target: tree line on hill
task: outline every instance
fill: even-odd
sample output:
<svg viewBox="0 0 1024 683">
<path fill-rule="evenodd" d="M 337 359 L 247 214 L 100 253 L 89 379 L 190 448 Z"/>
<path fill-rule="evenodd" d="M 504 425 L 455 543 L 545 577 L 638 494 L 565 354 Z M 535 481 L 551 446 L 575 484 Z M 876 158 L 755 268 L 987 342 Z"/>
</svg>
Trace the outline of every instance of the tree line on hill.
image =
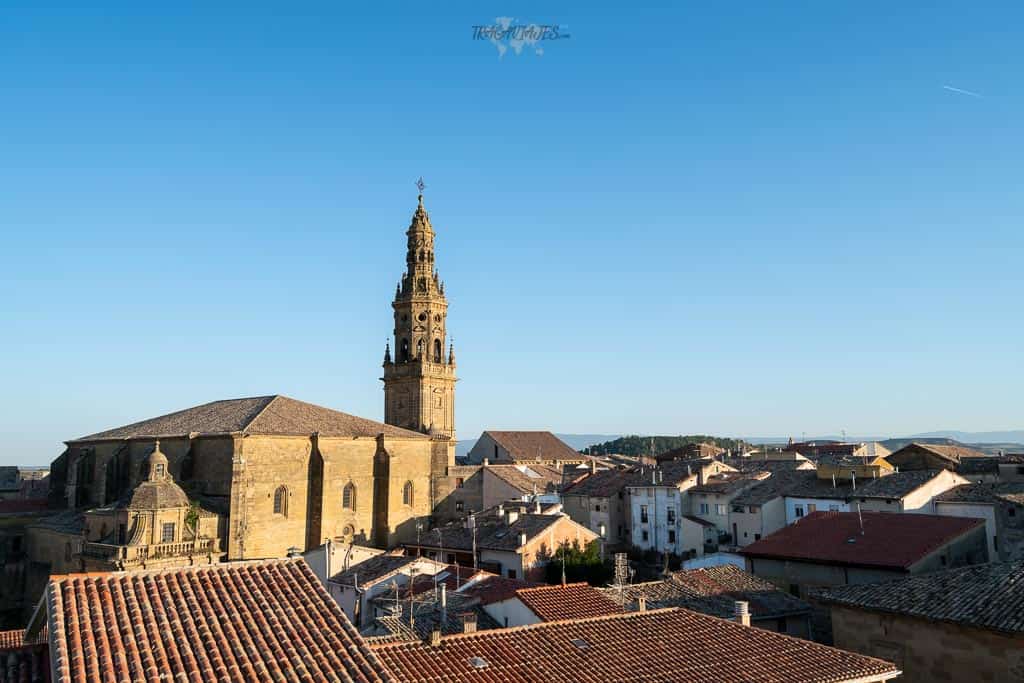
<svg viewBox="0 0 1024 683">
<path fill-rule="evenodd" d="M 725 438 L 706 435 L 656 436 L 648 436 L 630 435 L 587 447 L 583 452 L 594 455 L 604 455 L 617 454 L 633 456 L 648 455 L 655 455 L 690 444 L 701 443 L 708 443 L 713 444 L 721 448 L 735 452 L 750 448 L 750 444 L 740 439 Z"/>
</svg>

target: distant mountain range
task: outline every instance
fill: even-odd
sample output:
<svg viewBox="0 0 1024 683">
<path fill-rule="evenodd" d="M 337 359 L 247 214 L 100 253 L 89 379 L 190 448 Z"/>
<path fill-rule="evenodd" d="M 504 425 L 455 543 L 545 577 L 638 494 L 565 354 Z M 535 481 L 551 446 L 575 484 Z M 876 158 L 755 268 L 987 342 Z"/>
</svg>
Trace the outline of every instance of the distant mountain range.
<svg viewBox="0 0 1024 683">
<path fill-rule="evenodd" d="M 874 436 L 857 436 L 847 435 L 846 440 L 859 442 L 868 441 L 879 441 L 891 450 L 896 450 L 913 441 L 937 443 L 957 443 L 974 447 L 982 451 L 994 453 L 998 451 L 1024 452 L 1024 430 L 991 431 L 985 432 L 971 432 L 952 430 L 941 430 L 902 437 Z M 589 446 L 611 441 L 624 436 L 620 434 L 556 434 L 557 437 L 573 448 L 581 451 Z M 747 442 L 757 444 L 782 444 L 788 442 L 788 437 L 741 437 Z M 467 454 L 476 443 L 476 439 L 457 441 L 456 455 L 461 457 Z M 842 435 L 793 436 L 799 440 L 843 440 Z"/>
</svg>

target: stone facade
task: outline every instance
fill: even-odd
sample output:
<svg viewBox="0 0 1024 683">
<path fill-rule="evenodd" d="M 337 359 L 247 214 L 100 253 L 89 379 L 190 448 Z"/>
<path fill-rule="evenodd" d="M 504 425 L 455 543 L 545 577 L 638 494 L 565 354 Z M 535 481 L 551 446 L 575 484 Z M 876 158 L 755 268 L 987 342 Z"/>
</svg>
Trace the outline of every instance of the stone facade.
<svg viewBox="0 0 1024 683">
<path fill-rule="evenodd" d="M 904 673 L 898 679 L 907 683 L 929 683 L 937 681 L 1024 682 L 1024 641 L 1018 636 L 1003 635 L 997 632 L 955 624 L 834 605 L 830 608 L 834 646 L 891 661 Z"/>
<path fill-rule="evenodd" d="M 447 305 L 443 284 L 435 267 L 434 233 L 420 194 L 419 203 L 407 233 L 407 269 L 398 285 L 393 303 L 395 356 L 392 360 L 389 344 L 384 359 L 385 423 L 403 428 L 444 437 L 450 440 L 454 450 L 455 434 L 454 408 L 456 369 L 453 345 L 445 349 Z"/>
</svg>

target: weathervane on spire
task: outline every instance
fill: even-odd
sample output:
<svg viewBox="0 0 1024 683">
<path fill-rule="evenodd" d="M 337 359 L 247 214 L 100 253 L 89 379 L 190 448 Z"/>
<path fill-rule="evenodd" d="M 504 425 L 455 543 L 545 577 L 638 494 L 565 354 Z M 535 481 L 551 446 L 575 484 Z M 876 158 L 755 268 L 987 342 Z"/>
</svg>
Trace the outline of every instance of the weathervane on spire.
<svg viewBox="0 0 1024 683">
<path fill-rule="evenodd" d="M 426 186 L 426 185 L 421 175 L 421 177 L 416 181 L 416 186 L 418 189 L 421 196 L 423 192 Z"/>
</svg>

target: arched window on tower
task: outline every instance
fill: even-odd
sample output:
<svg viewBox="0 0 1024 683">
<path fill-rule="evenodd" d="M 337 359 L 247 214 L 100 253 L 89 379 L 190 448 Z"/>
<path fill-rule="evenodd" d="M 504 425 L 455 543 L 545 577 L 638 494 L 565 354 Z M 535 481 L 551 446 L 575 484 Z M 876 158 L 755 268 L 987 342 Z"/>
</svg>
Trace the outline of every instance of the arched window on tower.
<svg viewBox="0 0 1024 683">
<path fill-rule="evenodd" d="M 424 343 L 422 338 L 417 341 L 416 356 L 419 360 L 423 357 L 424 349 Z"/>
<path fill-rule="evenodd" d="M 403 488 L 403 504 L 411 507 L 414 503 L 414 489 L 412 481 L 407 481 Z"/>
<path fill-rule="evenodd" d="M 442 344 L 440 339 L 435 339 L 433 343 L 433 362 L 438 363 L 442 363 Z"/>
<path fill-rule="evenodd" d="M 278 514 L 287 517 L 288 511 L 288 491 L 286 487 L 282 485 L 277 488 L 274 493 L 273 510 L 274 514 Z"/>
<path fill-rule="evenodd" d="M 354 484 L 350 482 L 343 488 L 342 501 L 342 507 L 348 510 L 355 511 L 356 507 L 356 488 Z"/>
<path fill-rule="evenodd" d="M 409 344 L 408 339 L 402 338 L 399 353 L 399 358 L 400 362 L 409 362 Z"/>
</svg>

